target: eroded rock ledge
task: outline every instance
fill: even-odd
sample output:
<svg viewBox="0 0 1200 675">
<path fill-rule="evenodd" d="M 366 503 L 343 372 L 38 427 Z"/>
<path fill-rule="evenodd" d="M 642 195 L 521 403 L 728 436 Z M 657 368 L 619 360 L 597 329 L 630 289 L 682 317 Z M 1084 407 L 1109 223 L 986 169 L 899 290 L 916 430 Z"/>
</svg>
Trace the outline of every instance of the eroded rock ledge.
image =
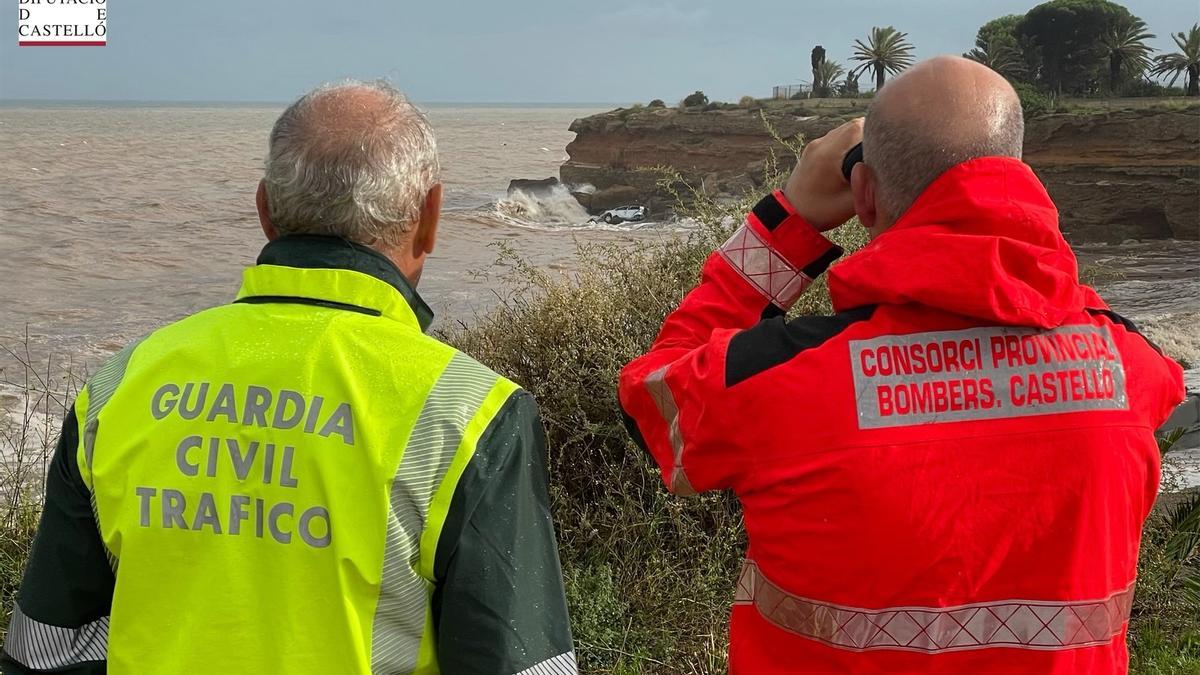
<svg viewBox="0 0 1200 675">
<path fill-rule="evenodd" d="M 1063 231 L 1074 241 L 1121 241 L 1127 239 L 1200 239 L 1200 104 L 1149 104 L 1142 100 L 1120 108 L 1120 102 L 1040 117 L 1027 123 L 1025 157 L 1045 184 L 1061 211 Z M 688 183 L 714 195 L 735 195 L 761 187 L 767 158 L 773 153 L 782 167 L 790 168 L 795 159 L 768 131 L 760 115 L 764 115 L 782 139 L 817 138 L 851 117 L 863 114 L 864 100 L 818 100 L 770 103 L 763 109 L 681 110 L 670 108 L 616 110 L 576 120 L 571 127 L 577 138 L 566 147 L 570 159 L 561 167 L 560 178 L 568 185 L 593 185 L 595 192 L 575 195 L 592 213 L 629 202 L 644 204 L 660 215 L 671 208 L 671 197 L 656 185 L 661 174 L 645 169 L 661 166 L 676 170 Z"/>
</svg>

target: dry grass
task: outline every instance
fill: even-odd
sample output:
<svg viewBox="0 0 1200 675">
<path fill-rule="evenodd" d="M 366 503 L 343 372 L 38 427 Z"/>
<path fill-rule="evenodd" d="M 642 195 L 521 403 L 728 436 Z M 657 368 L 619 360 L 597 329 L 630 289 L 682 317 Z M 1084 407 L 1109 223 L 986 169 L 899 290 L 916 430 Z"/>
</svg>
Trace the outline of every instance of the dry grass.
<svg viewBox="0 0 1200 675">
<path fill-rule="evenodd" d="M 13 601 L 29 551 L 41 506 L 41 489 L 67 407 L 78 391 L 79 383 L 70 364 L 59 364 L 52 358 L 38 359 L 30 352 L 28 335 L 11 345 L 0 344 L 0 362 L 13 364 L 0 370 L 0 393 L 0 404 L 0 637 L 5 633 Z"/>
</svg>

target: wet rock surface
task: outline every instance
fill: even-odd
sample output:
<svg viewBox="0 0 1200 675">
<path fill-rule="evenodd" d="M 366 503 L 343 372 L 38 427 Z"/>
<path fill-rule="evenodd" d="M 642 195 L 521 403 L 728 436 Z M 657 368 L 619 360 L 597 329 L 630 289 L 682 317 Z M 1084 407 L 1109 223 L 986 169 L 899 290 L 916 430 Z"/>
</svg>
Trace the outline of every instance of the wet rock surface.
<svg viewBox="0 0 1200 675">
<path fill-rule="evenodd" d="M 511 179 L 507 189 L 507 194 L 511 196 L 516 192 L 523 192 L 530 195 L 539 196 L 552 193 L 557 188 L 561 185 L 558 178 L 553 176 L 543 179 Z"/>
</svg>

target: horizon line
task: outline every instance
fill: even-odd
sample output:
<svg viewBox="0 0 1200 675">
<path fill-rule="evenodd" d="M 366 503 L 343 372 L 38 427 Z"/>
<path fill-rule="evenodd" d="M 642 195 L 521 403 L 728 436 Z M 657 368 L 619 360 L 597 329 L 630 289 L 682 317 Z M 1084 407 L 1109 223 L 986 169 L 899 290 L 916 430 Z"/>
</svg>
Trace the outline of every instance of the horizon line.
<svg viewBox="0 0 1200 675">
<path fill-rule="evenodd" d="M 225 104 L 287 106 L 295 100 L 241 99 L 144 99 L 68 98 L 6 97 L 0 97 L 0 104 L 41 103 L 98 104 Z M 445 100 L 425 101 L 410 99 L 415 105 L 486 105 L 509 106 L 550 106 L 573 107 L 614 106 L 631 105 L 627 102 L 605 101 L 499 101 L 477 100 Z"/>
</svg>

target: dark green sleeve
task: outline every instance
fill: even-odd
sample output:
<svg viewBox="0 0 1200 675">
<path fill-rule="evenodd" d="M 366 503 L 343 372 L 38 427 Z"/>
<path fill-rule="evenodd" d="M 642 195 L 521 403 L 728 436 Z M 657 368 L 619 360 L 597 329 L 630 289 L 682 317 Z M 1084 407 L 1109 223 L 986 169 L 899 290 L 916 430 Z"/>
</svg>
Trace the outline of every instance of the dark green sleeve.
<svg viewBox="0 0 1200 675">
<path fill-rule="evenodd" d="M 105 672 L 108 624 L 114 585 L 114 576 L 94 519 L 90 494 L 79 473 L 76 457 L 79 439 L 74 408 L 68 412 L 48 473 L 45 488 L 45 504 L 15 604 L 0 664 L 0 671 L 6 675 L 47 672 L 87 675 Z"/>
<path fill-rule="evenodd" d="M 476 451 L 456 489 L 435 557 L 436 588 L 431 602 L 442 675 L 490 674 L 575 675 L 576 669 L 560 565 L 549 507 L 545 436 L 533 398 L 521 390 L 510 399 L 482 435 Z"/>
</svg>

